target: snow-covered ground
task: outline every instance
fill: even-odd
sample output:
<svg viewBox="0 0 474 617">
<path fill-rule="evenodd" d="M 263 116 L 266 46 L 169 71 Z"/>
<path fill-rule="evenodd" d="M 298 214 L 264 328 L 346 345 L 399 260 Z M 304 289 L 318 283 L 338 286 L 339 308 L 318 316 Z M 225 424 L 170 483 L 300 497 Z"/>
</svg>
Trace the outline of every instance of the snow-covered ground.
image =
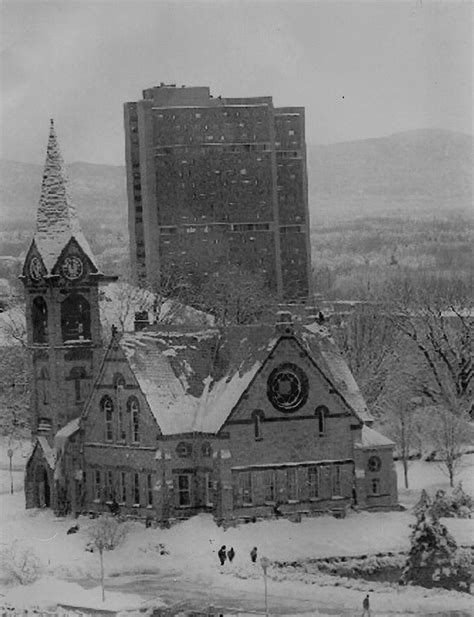
<svg viewBox="0 0 474 617">
<path fill-rule="evenodd" d="M 329 556 L 355 555 L 407 550 L 412 515 L 409 509 L 404 512 L 352 514 L 342 521 L 329 516 L 304 520 L 298 524 L 286 520 L 264 521 L 225 530 L 216 526 L 209 515 L 200 515 L 167 530 L 146 529 L 142 523 L 130 523 L 129 533 L 121 546 L 105 554 L 107 601 L 114 605 L 137 607 L 141 602 L 186 600 L 191 607 L 194 600 L 202 605 L 214 605 L 263 611 L 263 587 L 261 566 L 250 563 L 249 552 L 256 545 L 260 556 L 287 562 Z M 5 594 L 4 602 L 19 603 L 18 597 L 27 598 L 29 603 L 44 606 L 64 601 L 65 593 L 78 605 L 87 597 L 91 603 L 100 605 L 100 598 L 95 599 L 99 577 L 99 557 L 86 551 L 87 529 L 94 522 L 85 517 L 79 517 L 79 533 L 66 535 L 74 520 L 55 517 L 50 511 L 25 510 L 19 471 L 15 471 L 15 494 L 2 493 L 0 512 L 1 542 L 4 548 L 16 540 L 18 547 L 26 547 L 39 558 L 44 579 L 31 588 L 11 588 L 5 578 L 0 593 Z M 312 615 L 325 614 L 353 615 L 355 607 L 359 610 L 365 593 L 371 592 L 374 615 L 445 614 L 449 610 L 471 615 L 472 598 L 466 594 L 345 579 L 322 574 L 309 576 L 299 570 L 269 568 L 269 604 L 272 613 L 281 615 L 302 614 Z M 446 479 L 436 464 L 416 461 L 410 467 L 411 490 L 400 492 L 401 502 L 411 506 L 418 498 L 421 487 L 433 492 L 438 488 L 449 489 Z M 474 545 L 474 520 L 445 520 L 459 544 Z M 466 491 L 473 493 L 474 455 L 468 455 L 460 478 Z M 217 552 L 223 544 L 234 547 L 236 555 L 234 563 L 219 567 Z M 64 581 L 75 585 L 66 590 Z M 170 554 L 161 554 L 164 545 Z M 81 587 L 89 588 L 85 597 Z M 116 594 L 129 592 L 126 598 Z M 0 478 L 9 473 L 2 469 Z"/>
</svg>

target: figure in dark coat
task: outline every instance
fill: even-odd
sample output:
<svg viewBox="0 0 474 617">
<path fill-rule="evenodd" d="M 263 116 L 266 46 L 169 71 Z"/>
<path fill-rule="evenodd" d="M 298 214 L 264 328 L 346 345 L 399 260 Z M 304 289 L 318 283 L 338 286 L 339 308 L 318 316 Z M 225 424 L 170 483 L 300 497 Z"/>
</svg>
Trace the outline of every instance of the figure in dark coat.
<svg viewBox="0 0 474 617">
<path fill-rule="evenodd" d="M 250 553 L 251 560 L 254 564 L 256 562 L 257 558 L 257 547 L 253 547 L 253 548 Z"/>
<path fill-rule="evenodd" d="M 370 612 L 370 605 L 369 594 L 367 594 L 363 601 L 363 610 L 362 617 L 370 617 L 371 613 Z"/>
<path fill-rule="evenodd" d="M 229 562 L 232 562 L 235 556 L 235 552 L 232 546 L 231 549 L 227 552 L 227 556 L 229 560 Z"/>
<path fill-rule="evenodd" d="M 223 566 L 226 560 L 227 556 L 226 550 L 226 546 L 224 545 L 219 549 L 218 554 L 218 556 L 220 561 L 220 565 Z"/>
</svg>

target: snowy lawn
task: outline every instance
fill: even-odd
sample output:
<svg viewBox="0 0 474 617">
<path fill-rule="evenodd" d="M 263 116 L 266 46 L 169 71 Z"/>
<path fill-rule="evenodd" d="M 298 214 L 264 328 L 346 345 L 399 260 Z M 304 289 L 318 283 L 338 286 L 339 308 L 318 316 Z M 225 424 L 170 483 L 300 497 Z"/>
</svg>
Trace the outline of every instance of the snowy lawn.
<svg viewBox="0 0 474 617">
<path fill-rule="evenodd" d="M 146 529 L 142 523 L 129 523 L 129 532 L 122 545 L 104 555 L 108 591 L 115 587 L 120 591 L 132 591 L 127 600 L 118 596 L 119 604 L 135 605 L 139 600 L 158 596 L 152 585 L 161 577 L 178 581 L 195 589 L 213 590 L 217 593 L 259 598 L 262 588 L 262 572 L 260 566 L 250 563 L 249 550 L 257 545 L 259 557 L 266 555 L 269 559 L 288 562 L 321 557 L 404 551 L 409 547 L 409 526 L 414 520 L 409 510 L 405 512 L 370 513 L 353 513 L 345 519 L 326 517 L 304 519 L 300 524 L 285 520 L 263 521 L 224 530 L 216 526 L 209 515 L 200 515 L 167 530 Z M 317 615 L 310 607 L 336 606 L 342 610 L 360 606 L 360 595 L 373 589 L 374 601 L 383 610 L 376 615 L 426 612 L 447 609 L 469 611 L 471 600 L 468 595 L 415 588 L 402 588 L 387 584 L 345 579 L 322 574 L 315 578 L 300 572 L 270 568 L 269 592 L 272 606 L 297 606 L 299 611 Z M 86 551 L 87 529 L 94 522 L 86 517 L 59 519 L 50 511 L 24 510 L 24 497 L 18 482 L 19 490 L 13 495 L 1 494 L 0 519 L 0 542 L 6 547 L 16 540 L 19 546 L 27 547 L 37 555 L 42 565 L 41 576 L 62 579 L 89 581 L 88 586 L 97 586 L 99 578 L 99 556 Z M 412 505 L 418 498 L 422 487 L 432 492 L 438 488 L 448 489 L 448 483 L 436 464 L 416 461 L 410 467 L 411 489 L 400 493 L 402 503 Z M 474 520 L 448 519 L 446 523 L 460 545 L 474 545 Z M 221 568 L 218 563 L 217 552 L 222 544 L 234 548 L 236 555 L 234 562 Z M 466 467 L 461 474 L 465 490 L 473 494 L 472 470 L 474 455 L 465 458 L 471 468 Z M 3 593 L 23 593 L 23 597 L 34 598 L 35 586 L 25 594 L 25 586 L 16 592 L 3 577 Z M 76 521 L 79 525 L 79 533 L 66 535 L 66 531 Z M 58 597 L 51 595 L 50 600 L 62 601 L 64 586 L 58 585 Z M 39 595 L 44 586 L 54 587 L 47 578 L 37 585 Z M 72 597 L 80 597 L 80 590 L 76 589 Z M 160 554 L 164 545 L 170 554 Z M 141 588 L 136 581 L 141 579 L 145 581 Z M 126 579 L 131 581 L 129 587 L 124 584 Z"/>
</svg>

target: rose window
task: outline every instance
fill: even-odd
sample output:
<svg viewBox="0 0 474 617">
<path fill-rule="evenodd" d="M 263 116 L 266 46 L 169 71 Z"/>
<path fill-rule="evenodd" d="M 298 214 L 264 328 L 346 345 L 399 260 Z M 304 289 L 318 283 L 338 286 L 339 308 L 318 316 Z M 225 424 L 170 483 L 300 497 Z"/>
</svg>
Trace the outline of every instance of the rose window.
<svg viewBox="0 0 474 617">
<path fill-rule="evenodd" d="M 267 383 L 267 391 L 268 397 L 273 406 L 281 411 L 288 412 L 292 412 L 298 409 L 306 402 L 308 395 L 308 380 L 306 375 L 298 366 L 289 363 L 281 365 L 272 371 Z"/>
</svg>

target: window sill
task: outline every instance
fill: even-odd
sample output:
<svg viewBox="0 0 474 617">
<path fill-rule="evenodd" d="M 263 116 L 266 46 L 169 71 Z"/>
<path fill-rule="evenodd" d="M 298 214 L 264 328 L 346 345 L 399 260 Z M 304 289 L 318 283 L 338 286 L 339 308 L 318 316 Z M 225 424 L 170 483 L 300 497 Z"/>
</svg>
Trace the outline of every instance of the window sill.
<svg viewBox="0 0 474 617">
<path fill-rule="evenodd" d="M 149 504 L 145 507 L 148 509 L 153 509 L 153 504 Z"/>
<path fill-rule="evenodd" d="M 300 503 L 300 500 L 296 500 L 294 499 L 290 500 L 290 499 L 286 502 L 289 504 L 295 504 Z"/>
<path fill-rule="evenodd" d="M 136 508 L 136 509 L 141 507 L 140 504 L 134 504 L 133 503 L 132 508 Z"/>
<path fill-rule="evenodd" d="M 264 501 L 264 505 L 273 506 L 277 505 L 276 504 L 276 502 L 274 501 Z"/>
<path fill-rule="evenodd" d="M 335 501 L 342 500 L 345 498 L 341 495 L 335 495 L 330 498 Z"/>
<path fill-rule="evenodd" d="M 245 507 L 249 508 L 254 507 L 254 504 L 252 503 L 243 503 L 241 507 L 242 507 L 246 508 Z"/>
</svg>

